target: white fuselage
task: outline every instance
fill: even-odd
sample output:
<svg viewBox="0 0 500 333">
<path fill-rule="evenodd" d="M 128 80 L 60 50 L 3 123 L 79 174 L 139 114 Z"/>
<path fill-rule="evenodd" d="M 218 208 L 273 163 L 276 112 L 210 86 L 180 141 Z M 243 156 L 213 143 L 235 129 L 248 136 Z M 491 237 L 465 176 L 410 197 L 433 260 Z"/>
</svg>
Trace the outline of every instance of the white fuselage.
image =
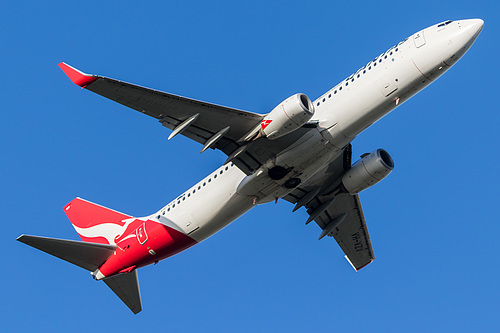
<svg viewBox="0 0 500 333">
<path fill-rule="evenodd" d="M 248 176 L 231 163 L 219 168 L 156 213 L 148 217 L 187 234 L 198 243 L 223 228 L 257 204 L 279 199 L 294 190 L 283 187 L 284 182 L 297 176 L 304 183 L 337 156 L 357 135 L 439 77 L 459 59 L 470 47 L 479 33 L 483 24 L 481 20 L 464 20 L 435 25 L 416 33 L 371 61 L 365 66 L 314 101 L 315 113 L 311 122 L 318 122 L 317 130 L 311 130 L 292 145 L 253 173 Z M 293 167 L 292 171 L 279 181 L 270 179 L 267 171 L 275 165 Z"/>
</svg>

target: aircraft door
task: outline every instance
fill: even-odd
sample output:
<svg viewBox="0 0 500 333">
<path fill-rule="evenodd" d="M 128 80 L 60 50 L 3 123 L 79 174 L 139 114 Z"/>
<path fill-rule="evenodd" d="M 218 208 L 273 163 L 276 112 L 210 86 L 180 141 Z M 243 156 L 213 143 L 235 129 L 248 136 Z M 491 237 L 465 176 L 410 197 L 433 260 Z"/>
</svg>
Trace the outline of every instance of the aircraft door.
<svg viewBox="0 0 500 333">
<path fill-rule="evenodd" d="M 413 40 L 416 48 L 420 48 L 422 46 L 426 44 L 424 33 L 424 30 L 421 31 L 413 35 Z"/>
<path fill-rule="evenodd" d="M 141 226 L 136 229 L 136 233 L 137 239 L 142 246 L 148 239 L 148 236 L 146 232 L 145 222 Z"/>
</svg>

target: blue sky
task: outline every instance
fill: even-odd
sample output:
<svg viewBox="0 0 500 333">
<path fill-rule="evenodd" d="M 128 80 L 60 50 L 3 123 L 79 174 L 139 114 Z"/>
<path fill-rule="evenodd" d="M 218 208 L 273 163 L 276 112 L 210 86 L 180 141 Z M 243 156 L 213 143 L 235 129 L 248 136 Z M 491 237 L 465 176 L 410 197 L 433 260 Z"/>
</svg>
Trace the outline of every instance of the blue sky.
<svg viewBox="0 0 500 333">
<path fill-rule="evenodd" d="M 0 149 L 2 153 L 0 205 L 4 216 L 0 243 L 4 273 L 0 277 L 3 286 L 2 327 L 5 331 L 120 331 L 127 330 L 183 332 L 367 331 L 399 332 L 495 330 L 499 325 L 497 245 L 500 228 L 497 215 L 498 185 L 498 45 L 500 7 L 496 1 L 348 2 L 325 1 L 177 2 L 39 2 L 18 1 L 0 4 L 2 90 Z M 315 224 L 303 225 L 307 217 L 304 209 L 291 214 L 292 206 L 285 202 L 260 206 L 204 242 L 157 265 L 138 270 L 144 310 L 135 317 L 103 283 L 94 281 L 86 271 L 14 241 L 22 233 L 70 239 L 79 239 L 61 208 L 76 195 L 135 216 L 151 214 L 224 162 L 225 155 L 211 150 L 199 155 L 200 145 L 180 136 L 167 142 L 169 131 L 154 120 L 73 85 L 56 65 L 62 60 L 82 70 L 189 97 L 265 114 L 289 95 L 302 92 L 314 99 L 378 55 L 418 30 L 447 19 L 483 18 L 486 26 L 475 44 L 457 65 L 436 82 L 354 140 L 354 157 L 380 147 L 390 151 L 397 169 L 381 183 L 360 195 L 377 260 L 358 273 L 353 271 L 332 239 L 317 240 L 319 229 Z"/>
</svg>

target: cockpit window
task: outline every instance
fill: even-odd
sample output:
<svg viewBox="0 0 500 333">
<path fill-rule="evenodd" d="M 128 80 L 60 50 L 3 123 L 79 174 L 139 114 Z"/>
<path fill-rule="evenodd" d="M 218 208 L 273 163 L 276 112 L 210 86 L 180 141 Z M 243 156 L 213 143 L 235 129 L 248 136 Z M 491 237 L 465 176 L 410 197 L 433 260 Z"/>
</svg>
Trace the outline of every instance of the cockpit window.
<svg viewBox="0 0 500 333">
<path fill-rule="evenodd" d="M 449 24 L 453 22 L 454 21 L 449 20 L 447 21 L 442 23 L 437 26 L 440 27 L 444 27 L 444 26 Z"/>
</svg>

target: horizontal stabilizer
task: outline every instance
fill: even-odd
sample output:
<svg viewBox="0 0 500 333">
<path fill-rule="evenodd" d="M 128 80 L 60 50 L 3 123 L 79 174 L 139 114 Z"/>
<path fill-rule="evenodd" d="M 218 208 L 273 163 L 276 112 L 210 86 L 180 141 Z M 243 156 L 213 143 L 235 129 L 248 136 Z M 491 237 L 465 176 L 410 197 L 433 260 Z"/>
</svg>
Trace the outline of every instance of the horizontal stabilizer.
<svg viewBox="0 0 500 333">
<path fill-rule="evenodd" d="M 16 239 L 19 241 L 33 247 L 90 271 L 94 271 L 104 263 L 113 253 L 116 248 L 116 245 L 109 245 L 92 243 L 77 241 L 59 239 L 26 235 L 21 235 Z"/>
<path fill-rule="evenodd" d="M 139 287 L 137 273 L 136 269 L 131 272 L 123 274 L 116 275 L 108 278 L 105 278 L 104 281 L 112 290 L 130 309 L 134 314 L 138 313 L 142 310 L 142 306 Z"/>
</svg>

